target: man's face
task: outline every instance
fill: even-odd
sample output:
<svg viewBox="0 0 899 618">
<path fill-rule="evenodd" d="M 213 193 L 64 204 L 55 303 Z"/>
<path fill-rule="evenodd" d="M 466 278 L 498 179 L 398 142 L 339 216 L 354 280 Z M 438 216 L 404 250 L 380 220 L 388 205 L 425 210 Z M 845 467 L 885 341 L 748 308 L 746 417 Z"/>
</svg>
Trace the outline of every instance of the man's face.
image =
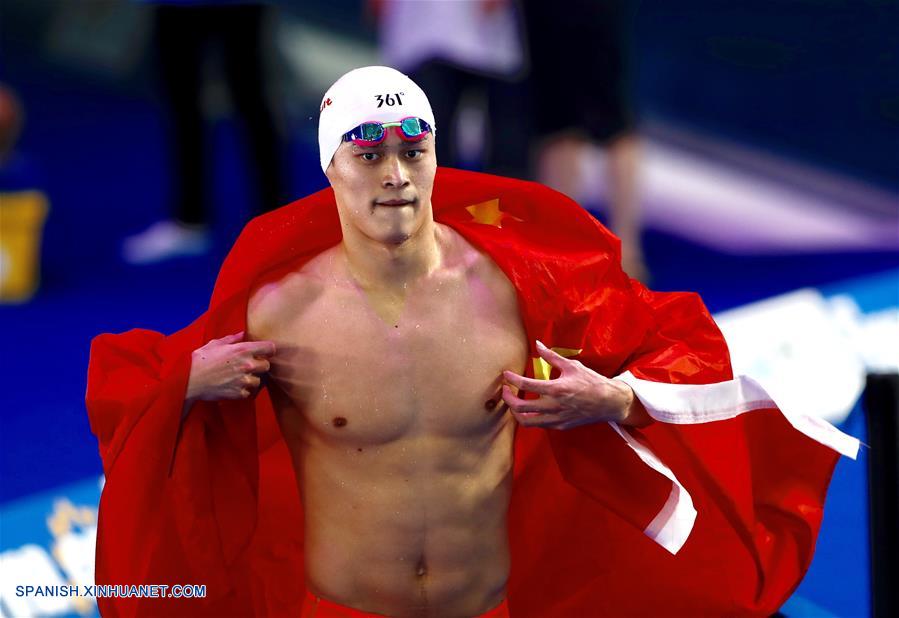
<svg viewBox="0 0 899 618">
<path fill-rule="evenodd" d="M 425 221 L 432 217 L 431 197 L 436 170 L 436 159 L 433 134 L 428 134 L 423 140 L 416 142 L 405 142 L 391 126 L 384 141 L 373 147 L 362 147 L 349 142 L 343 142 L 336 152 L 326 173 L 335 193 L 338 208 L 343 226 L 353 226 L 365 236 L 377 242 L 397 245 L 402 243 L 415 233 Z"/>
</svg>

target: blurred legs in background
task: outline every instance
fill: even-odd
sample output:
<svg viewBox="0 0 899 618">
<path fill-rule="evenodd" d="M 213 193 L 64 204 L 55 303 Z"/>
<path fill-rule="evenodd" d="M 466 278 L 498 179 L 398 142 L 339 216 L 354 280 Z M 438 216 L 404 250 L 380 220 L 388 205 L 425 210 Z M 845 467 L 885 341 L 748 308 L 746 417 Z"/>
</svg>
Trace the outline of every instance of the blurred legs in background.
<svg viewBox="0 0 899 618">
<path fill-rule="evenodd" d="M 281 205 L 284 185 L 280 152 L 281 145 L 266 89 L 263 40 L 262 34 L 266 8 L 259 5 L 203 6 L 164 5 L 156 7 L 156 39 L 161 80 L 171 124 L 170 144 L 173 191 L 171 219 L 157 222 L 141 233 L 126 239 L 123 245 L 123 256 L 129 263 L 150 263 L 182 255 L 197 255 L 209 250 L 210 241 L 206 174 L 209 162 L 205 147 L 205 121 L 202 97 L 203 67 L 210 44 L 221 44 L 223 73 L 235 114 L 242 123 L 248 145 L 252 174 L 258 197 L 254 212 L 265 212 Z"/>
<path fill-rule="evenodd" d="M 523 94 L 523 84 L 510 79 L 482 75 L 439 60 L 432 60 L 415 69 L 409 76 L 429 94 L 441 137 L 436 141 L 438 165 L 480 169 L 492 173 L 521 178 L 527 177 L 528 159 L 528 134 L 526 127 L 528 120 Z M 473 96 L 485 102 L 481 126 L 476 127 L 462 126 L 473 118 L 464 113 L 465 98 Z M 473 158 L 461 142 L 467 141 L 464 136 L 483 128 L 477 136 L 480 148 Z"/>
<path fill-rule="evenodd" d="M 530 49 L 532 86 L 536 140 L 536 174 L 538 180 L 576 199 L 580 198 L 585 174 L 605 174 L 610 227 L 622 240 L 622 267 L 631 276 L 646 282 L 649 275 L 643 260 L 639 184 L 641 152 L 629 82 L 629 33 L 637 4 L 626 0 L 569 0 L 563 11 L 541 0 L 525 0 L 524 5 Z M 584 169 L 591 145 L 601 145 L 607 152 L 605 169 Z"/>
<path fill-rule="evenodd" d="M 584 174 L 604 174 L 609 213 L 609 225 L 622 242 L 622 267 L 629 275 L 645 283 L 650 277 L 643 258 L 641 237 L 642 225 L 639 176 L 641 156 L 641 139 L 635 131 L 629 131 L 615 137 L 605 145 L 606 162 L 603 169 L 593 169 L 584 165 L 585 161 L 596 160 L 587 152 L 594 146 L 591 141 L 581 136 L 569 134 L 547 139 L 538 146 L 536 172 L 538 180 L 575 199 L 580 199 L 585 181 Z"/>
<path fill-rule="evenodd" d="M 642 216 L 639 189 L 639 173 L 641 157 L 641 142 L 636 132 L 629 132 L 613 139 L 607 146 L 607 173 L 609 189 L 610 225 L 622 242 L 622 266 L 629 275 L 645 283 L 650 277 L 644 261 L 641 240 Z"/>
<path fill-rule="evenodd" d="M 384 63 L 406 73 L 427 92 L 437 121 L 437 159 L 439 165 L 474 169 L 521 178 L 527 176 L 529 135 L 527 105 L 523 75 L 524 63 L 520 20 L 516 4 L 510 0 L 476 0 L 457 2 L 434 0 L 390 1 L 370 2 L 369 6 L 377 20 L 381 53 Z"/>
</svg>

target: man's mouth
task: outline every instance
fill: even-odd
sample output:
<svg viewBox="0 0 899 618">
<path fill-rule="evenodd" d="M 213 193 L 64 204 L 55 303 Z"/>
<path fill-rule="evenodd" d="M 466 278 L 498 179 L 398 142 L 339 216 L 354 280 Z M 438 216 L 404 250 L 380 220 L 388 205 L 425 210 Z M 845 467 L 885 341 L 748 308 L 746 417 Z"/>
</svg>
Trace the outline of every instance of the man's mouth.
<svg viewBox="0 0 899 618">
<path fill-rule="evenodd" d="M 390 200 L 386 200 L 376 201 L 375 204 L 381 206 L 401 206 L 414 204 L 414 200 L 396 199 L 392 199 Z"/>
</svg>

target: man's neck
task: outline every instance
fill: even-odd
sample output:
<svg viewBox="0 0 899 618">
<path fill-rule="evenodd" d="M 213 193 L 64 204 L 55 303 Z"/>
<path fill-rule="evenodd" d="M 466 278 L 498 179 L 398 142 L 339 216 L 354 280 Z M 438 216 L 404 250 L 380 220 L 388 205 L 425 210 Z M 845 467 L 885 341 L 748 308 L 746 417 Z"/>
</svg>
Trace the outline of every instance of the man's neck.
<svg viewBox="0 0 899 618">
<path fill-rule="evenodd" d="M 431 273 L 440 267 L 443 261 L 443 250 L 438 238 L 439 232 L 438 226 L 432 219 L 428 219 L 415 233 L 401 243 L 393 244 L 379 242 L 360 234 L 344 234 L 342 245 L 349 272 L 364 289 L 380 289 L 384 291 L 394 291 L 404 296 L 403 291 L 418 279 Z"/>
</svg>

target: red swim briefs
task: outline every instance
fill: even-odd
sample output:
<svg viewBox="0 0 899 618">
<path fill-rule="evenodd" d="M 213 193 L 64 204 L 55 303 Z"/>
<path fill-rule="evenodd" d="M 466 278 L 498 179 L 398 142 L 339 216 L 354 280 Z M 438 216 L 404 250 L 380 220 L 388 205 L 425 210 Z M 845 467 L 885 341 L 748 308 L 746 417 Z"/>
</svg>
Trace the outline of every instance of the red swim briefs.
<svg viewBox="0 0 899 618">
<path fill-rule="evenodd" d="M 383 618 L 383 614 L 370 613 L 336 603 L 316 596 L 307 589 L 301 613 L 300 618 Z M 505 598 L 500 605 L 474 618 L 509 618 L 508 604 Z"/>
</svg>

